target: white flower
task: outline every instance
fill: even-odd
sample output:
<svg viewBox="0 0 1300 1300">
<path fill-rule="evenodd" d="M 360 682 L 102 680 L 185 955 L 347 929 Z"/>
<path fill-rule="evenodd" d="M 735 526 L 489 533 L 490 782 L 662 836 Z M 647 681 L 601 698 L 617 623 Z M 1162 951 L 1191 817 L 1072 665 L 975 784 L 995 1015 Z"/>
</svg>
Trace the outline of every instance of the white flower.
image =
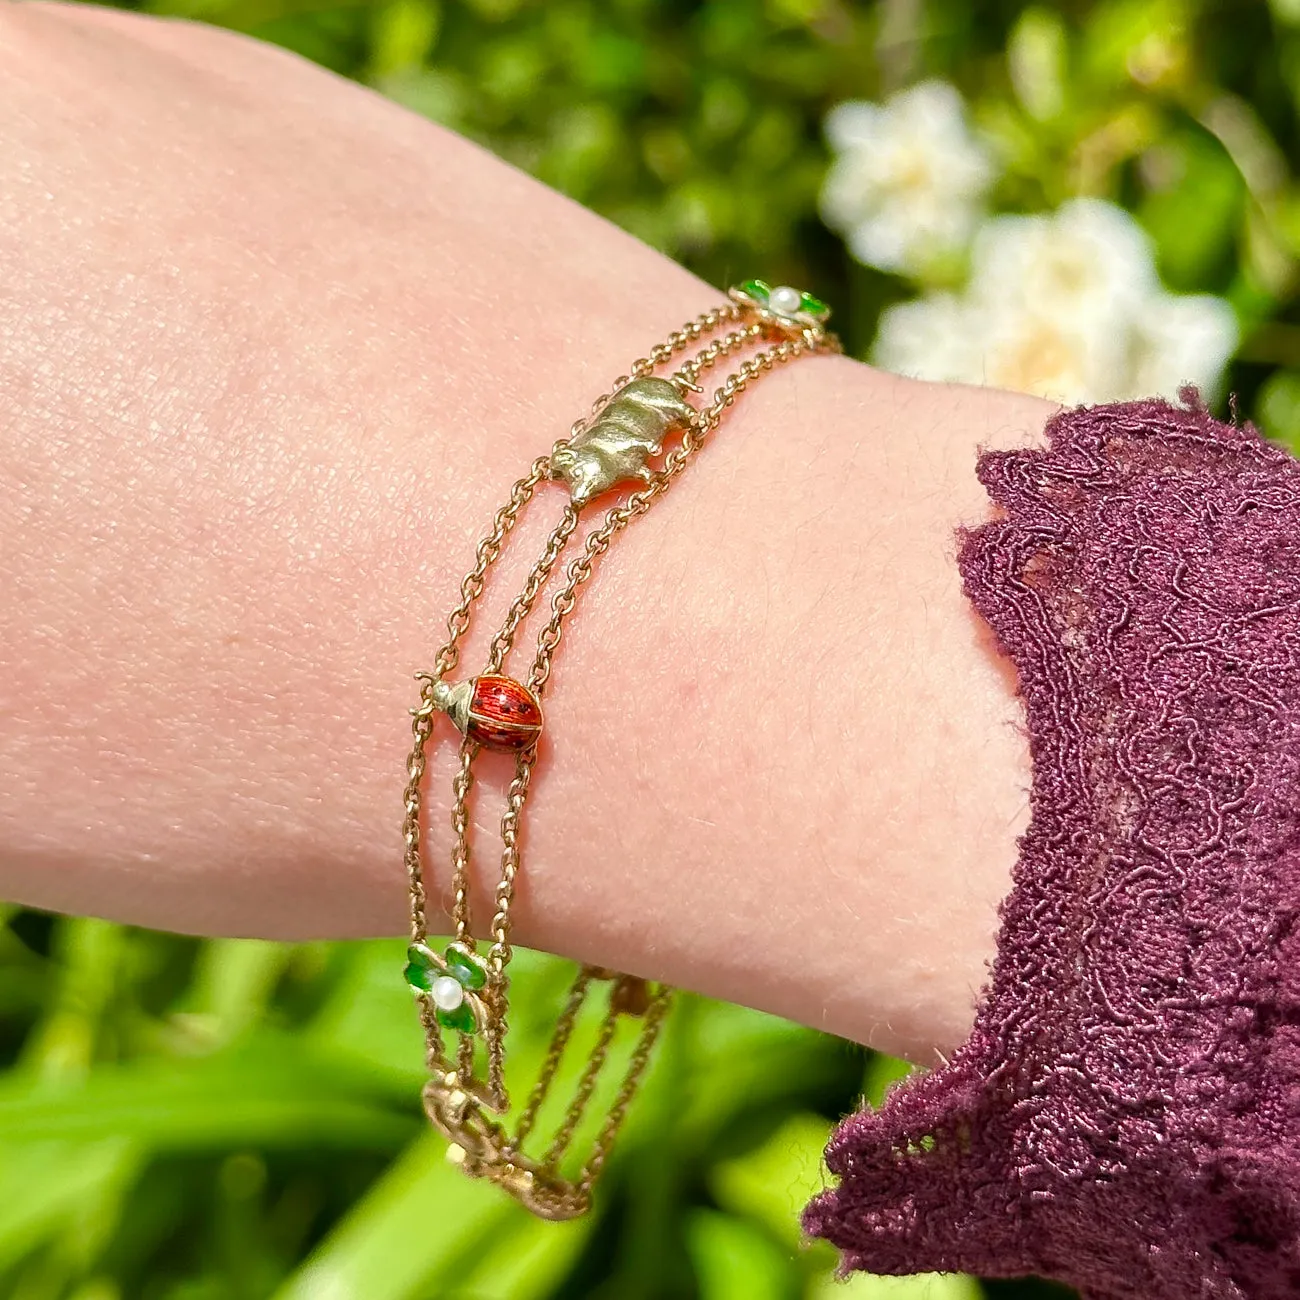
<svg viewBox="0 0 1300 1300">
<path fill-rule="evenodd" d="M 1055 214 L 990 219 L 973 242 L 971 279 L 964 296 L 932 295 L 888 309 L 883 315 L 872 358 L 883 367 L 923 378 L 991 385 L 1035 394 L 1068 404 L 1158 395 L 1173 397 L 1184 383 L 1193 382 L 1212 397 L 1237 341 L 1237 324 L 1230 305 L 1211 296 L 1173 296 L 1164 290 L 1156 273 L 1151 242 L 1130 215 L 1111 203 L 1081 199 L 1064 204 Z"/>
<path fill-rule="evenodd" d="M 1070 404 L 1094 398 L 1111 371 L 1114 352 L 1107 335 L 1083 331 L 1075 323 L 1020 310 L 1001 311 L 986 303 L 936 294 L 888 308 L 883 314 L 871 360 L 884 369 L 921 378 L 982 385 L 1028 392 Z"/>
<path fill-rule="evenodd" d="M 883 369 L 923 378 L 943 377 L 959 382 L 987 382 L 979 374 L 982 364 L 982 346 L 978 335 L 979 313 L 971 304 L 950 294 L 936 293 L 887 308 L 882 315 L 879 330 L 872 354 L 872 361 Z"/>
<path fill-rule="evenodd" d="M 1114 377 L 1126 371 L 1122 332 L 1091 327 L 1093 323 L 1064 314 L 1037 313 L 1033 309 L 1002 311 L 986 307 L 982 337 L 984 341 L 984 384 L 1035 394 L 1067 404 L 1121 397 L 1122 393 L 1109 391 Z"/>
<path fill-rule="evenodd" d="M 893 96 L 883 105 L 854 101 L 840 104 L 826 117 L 827 140 L 838 155 L 825 180 L 820 207 L 827 225 L 844 234 L 851 253 L 861 262 L 889 271 L 921 270 L 930 259 L 963 249 L 974 228 L 994 172 L 986 150 L 968 131 L 961 95 L 947 82 L 927 80 Z"/>
<path fill-rule="evenodd" d="M 1055 213 L 1026 216 L 996 216 L 985 223 L 976 237 L 972 251 L 972 270 L 969 293 L 978 300 L 1041 310 L 1053 318 L 1083 314 L 1090 322 L 1103 315 L 1109 323 L 1117 311 L 1127 315 L 1159 289 L 1150 240 L 1129 213 L 1114 204 L 1094 199 L 1074 199 L 1062 205 Z"/>
<path fill-rule="evenodd" d="M 1217 394 L 1224 368 L 1239 342 L 1239 327 L 1234 311 L 1224 299 L 1208 295 L 1159 296 L 1146 303 L 1136 321 L 1134 377 L 1129 389 L 1132 393 L 1174 395 L 1185 382 L 1197 382 L 1208 399 Z"/>
</svg>

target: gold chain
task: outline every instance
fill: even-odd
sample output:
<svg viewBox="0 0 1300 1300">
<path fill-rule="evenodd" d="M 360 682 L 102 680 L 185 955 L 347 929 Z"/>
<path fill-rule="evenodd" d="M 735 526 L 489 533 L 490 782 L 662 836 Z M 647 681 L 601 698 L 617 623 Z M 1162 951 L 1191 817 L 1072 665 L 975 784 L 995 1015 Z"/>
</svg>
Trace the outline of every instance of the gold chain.
<svg viewBox="0 0 1300 1300">
<path fill-rule="evenodd" d="M 838 351 L 838 340 L 824 328 L 829 310 L 809 294 L 751 279 L 730 291 L 730 301 L 700 314 L 636 361 L 514 486 L 478 545 L 431 670 L 419 673 L 419 703 L 412 711 L 412 745 L 405 772 L 403 839 L 412 913 L 406 978 L 416 995 L 431 1077 L 422 1093 L 427 1114 L 450 1141 L 449 1156 L 469 1174 L 496 1182 L 542 1218 L 565 1219 L 584 1213 L 669 1009 L 672 990 L 631 975 L 583 965 L 556 1022 L 541 1070 L 511 1135 L 499 1120 L 511 1110 L 504 1077 L 511 956 L 511 912 L 520 871 L 519 834 L 542 727 L 541 703 L 568 615 L 614 537 L 667 491 L 746 389 L 760 376 L 804 354 Z M 486 667 L 479 676 L 448 684 L 487 576 L 525 507 L 550 478 L 564 482 L 571 497 L 488 649 Z M 427 750 L 438 713 L 446 713 L 462 734 L 452 789 L 451 918 L 454 937 L 441 954 L 430 947 L 421 825 Z M 471 918 L 469 816 L 474 760 L 484 746 L 516 753 L 516 763 L 500 825 L 501 855 L 486 955 L 479 954 Z M 524 1153 L 593 987 L 606 987 L 609 997 L 573 1095 L 541 1158 Z M 627 483 L 638 485 L 584 536 L 554 595 L 525 681 L 502 674 L 519 632 L 578 532 L 585 505 Z M 638 1023 L 621 1080 L 587 1157 L 571 1176 L 561 1169 L 625 1021 Z M 749 354 L 723 381 L 707 404 L 698 407 L 688 400 L 706 371 L 748 350 Z M 703 345 L 667 376 L 655 374 L 698 342 Z M 443 1033 L 456 1035 L 454 1055 L 447 1053 Z"/>
</svg>

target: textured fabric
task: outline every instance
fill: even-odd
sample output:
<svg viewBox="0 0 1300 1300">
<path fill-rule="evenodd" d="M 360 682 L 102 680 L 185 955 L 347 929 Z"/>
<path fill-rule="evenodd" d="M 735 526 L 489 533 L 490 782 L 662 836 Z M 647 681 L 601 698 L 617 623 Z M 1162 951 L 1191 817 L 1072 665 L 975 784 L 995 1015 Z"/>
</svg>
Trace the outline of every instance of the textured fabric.
<svg viewBox="0 0 1300 1300">
<path fill-rule="evenodd" d="M 1003 909 L 998 952 L 972 1035 L 949 1065 L 897 1086 L 879 1111 L 851 1116 L 832 1137 L 826 1160 L 840 1182 L 806 1210 L 805 1228 L 841 1246 L 846 1267 L 884 1273 L 958 1269 L 996 1277 L 1035 1273 L 1075 1285 L 1091 1300 L 1300 1297 L 1300 464 L 1247 430 L 1216 423 L 1185 393 L 1183 408 L 1152 401 L 1068 411 L 1053 419 L 1046 450 L 983 455 L 978 468 L 1001 517 L 963 538 L 959 561 L 967 592 L 1017 668 L 1033 758 L 1032 817 Z"/>
</svg>

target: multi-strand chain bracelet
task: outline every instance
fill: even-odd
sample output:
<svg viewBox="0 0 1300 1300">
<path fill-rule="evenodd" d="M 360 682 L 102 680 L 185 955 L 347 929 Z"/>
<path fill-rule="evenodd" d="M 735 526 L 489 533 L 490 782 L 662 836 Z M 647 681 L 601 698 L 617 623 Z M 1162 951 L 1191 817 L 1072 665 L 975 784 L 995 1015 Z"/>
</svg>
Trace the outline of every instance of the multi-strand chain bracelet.
<svg viewBox="0 0 1300 1300">
<path fill-rule="evenodd" d="M 829 309 L 805 292 L 752 279 L 729 291 L 730 301 L 701 314 L 642 357 L 516 484 L 482 539 L 448 622 L 448 635 L 429 671 L 417 673 L 421 698 L 412 712 L 413 746 L 408 759 L 403 831 L 411 904 L 411 939 L 405 976 L 414 991 L 425 1034 L 430 1079 L 422 1092 L 426 1113 L 451 1144 L 449 1155 L 470 1175 L 490 1179 L 543 1218 L 564 1219 L 583 1214 L 669 1007 L 669 987 L 601 968 L 581 967 L 558 1017 L 539 1077 L 510 1131 L 502 1122 L 511 1109 L 504 1078 L 511 941 L 511 908 L 520 869 L 519 830 L 543 726 L 541 701 L 566 618 L 611 540 L 668 489 L 752 381 L 801 355 L 839 350 L 838 340 L 824 329 Z M 549 478 L 564 482 L 571 497 L 508 613 L 479 675 L 449 683 L 474 606 L 485 589 L 485 576 L 524 507 Z M 430 944 L 421 827 L 426 748 L 440 712 L 463 734 L 452 789 L 451 918 L 455 936 L 440 951 Z M 508 751 L 517 759 L 501 822 L 502 853 L 486 952 L 479 952 L 470 917 L 468 804 L 474 760 L 482 748 Z M 570 1103 L 542 1155 L 524 1154 L 588 994 L 598 985 L 608 989 L 607 1003 Z M 530 670 L 522 681 L 502 672 L 517 633 L 552 575 L 589 502 L 625 484 L 636 485 L 585 537 L 552 601 Z M 640 1022 L 623 1075 L 588 1157 L 566 1175 L 562 1167 L 624 1018 Z M 730 357 L 745 357 L 706 404 L 696 406 L 687 395 L 703 393 L 700 376 Z M 698 343 L 700 348 L 665 375 L 657 374 Z"/>
</svg>

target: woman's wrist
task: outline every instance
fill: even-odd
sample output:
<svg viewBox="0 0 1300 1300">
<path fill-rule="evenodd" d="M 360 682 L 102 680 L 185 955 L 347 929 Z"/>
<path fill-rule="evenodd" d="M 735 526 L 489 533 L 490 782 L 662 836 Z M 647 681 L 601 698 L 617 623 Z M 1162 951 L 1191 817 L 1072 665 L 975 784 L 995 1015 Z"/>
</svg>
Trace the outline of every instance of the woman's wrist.
<svg viewBox="0 0 1300 1300">
<path fill-rule="evenodd" d="M 251 96 L 258 71 L 239 81 L 240 60 L 277 60 L 288 143 L 257 153 L 237 196 L 221 192 L 231 134 L 242 162 L 253 148 L 226 112 L 180 120 L 175 143 L 207 160 L 186 193 L 154 193 L 120 161 L 101 175 L 31 105 L 8 153 L 62 199 L 57 223 L 29 196 L 3 269 L 27 296 L 3 331 L 10 434 L 4 562 L 14 598 L 0 616 L 8 676 L 0 749 L 16 779 L 0 799 L 7 896 L 179 929 L 290 936 L 398 932 L 405 907 L 398 824 L 412 672 L 428 665 L 461 572 L 504 489 L 648 344 L 716 298 L 683 271 L 461 142 L 282 56 L 214 39 L 214 66 Z M 814 360 L 763 380 L 681 484 L 611 548 L 572 621 L 548 693 L 548 749 L 537 771 L 516 914 L 519 940 L 740 1000 L 914 1055 L 957 1041 L 968 1023 L 1011 863 L 1028 774 L 1012 691 L 959 591 L 953 528 L 985 516 L 974 451 L 1035 436 L 1048 408 L 1003 394 L 912 385 L 844 360 Z M 38 13 L 23 34 L 74 82 L 113 74 L 93 43 L 135 41 L 130 23 Z M 498 568 L 497 600 L 509 600 L 551 521 L 535 506 Z M 325 176 L 324 144 L 293 145 L 309 120 L 347 156 L 331 160 L 347 191 Z M 448 740 L 430 756 L 430 790 L 446 790 L 455 750 Z M 490 831 L 498 809 L 488 764 L 475 814 Z M 432 800 L 431 862 L 451 834 Z M 147 43 L 181 45 L 195 33 L 150 27 Z M 95 37 L 68 52 L 62 27 Z M 367 131 L 393 156 L 371 157 Z"/>
</svg>

